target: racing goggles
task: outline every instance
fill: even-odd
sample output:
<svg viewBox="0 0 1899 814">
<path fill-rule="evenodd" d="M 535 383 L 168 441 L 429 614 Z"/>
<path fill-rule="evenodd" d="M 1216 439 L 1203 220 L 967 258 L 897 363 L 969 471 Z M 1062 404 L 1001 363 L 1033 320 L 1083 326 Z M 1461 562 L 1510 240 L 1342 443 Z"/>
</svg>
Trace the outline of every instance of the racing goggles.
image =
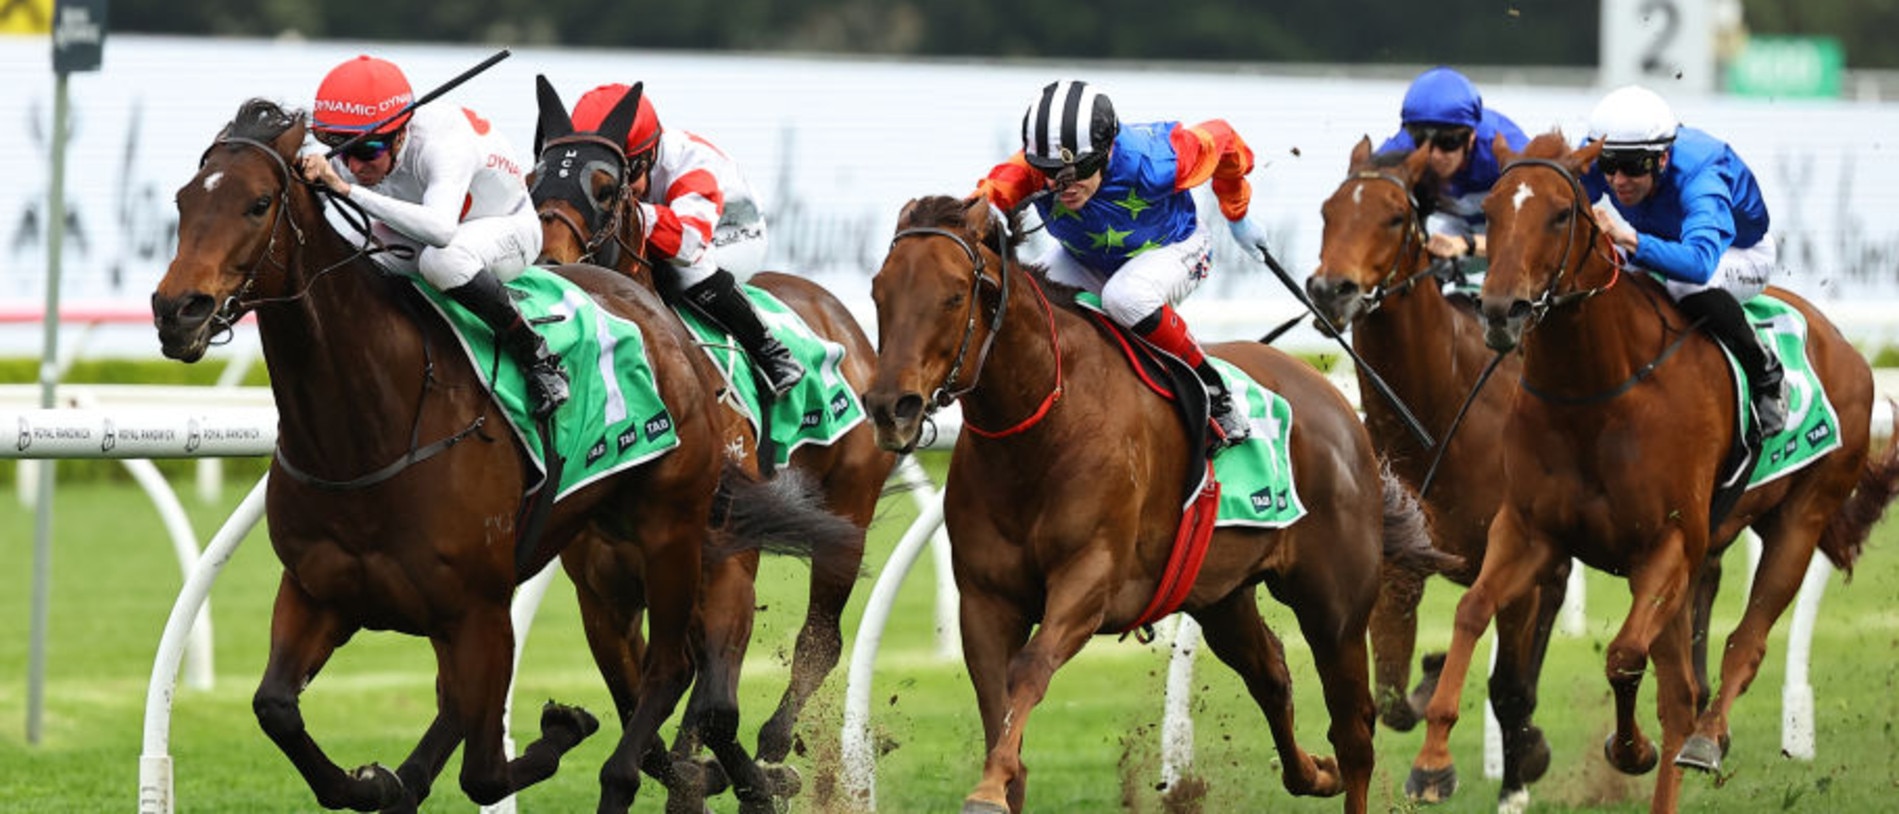
<svg viewBox="0 0 1899 814">
<path fill-rule="evenodd" d="M 395 134 L 379 134 L 364 137 L 351 144 L 350 140 L 357 137 L 353 134 L 342 132 L 318 131 L 314 135 L 319 142 L 333 149 L 349 144 L 347 148 L 341 151 L 339 155 L 361 162 L 369 162 L 375 160 L 391 149 Z"/>
<path fill-rule="evenodd" d="M 1064 161 L 1060 158 L 1050 158 L 1031 155 L 1024 155 L 1027 162 L 1054 181 L 1058 190 L 1076 182 L 1090 178 L 1101 172 L 1108 160 L 1108 153 L 1104 150 L 1098 150 L 1076 157 L 1071 161 Z"/>
<path fill-rule="evenodd" d="M 1468 127 L 1442 127 L 1412 124 L 1403 126 L 1405 131 L 1416 147 L 1432 146 L 1441 151 L 1454 151 L 1461 150 L 1469 143 L 1472 130 Z"/>
<path fill-rule="evenodd" d="M 1645 177 L 1654 172 L 1658 165 L 1660 152 L 1640 149 L 1628 150 L 1616 150 L 1604 149 L 1597 160 L 1596 167 L 1600 169 L 1605 178 L 1618 173 L 1631 178 Z"/>
</svg>

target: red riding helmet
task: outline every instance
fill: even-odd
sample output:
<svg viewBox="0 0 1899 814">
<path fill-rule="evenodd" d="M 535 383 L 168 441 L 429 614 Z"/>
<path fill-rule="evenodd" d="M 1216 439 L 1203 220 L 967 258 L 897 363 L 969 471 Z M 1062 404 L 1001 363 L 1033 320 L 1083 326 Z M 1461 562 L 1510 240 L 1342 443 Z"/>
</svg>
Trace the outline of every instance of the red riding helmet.
<svg viewBox="0 0 1899 814">
<path fill-rule="evenodd" d="M 402 71 L 389 61 L 367 56 L 359 56 L 337 66 L 326 75 L 318 89 L 312 114 L 312 128 L 319 132 L 362 133 L 396 114 L 413 101 L 412 88 Z M 376 129 L 380 133 L 394 133 L 407 123 L 407 116 Z"/>
<path fill-rule="evenodd" d="M 576 132 L 597 132 L 611 110 L 631 89 L 625 84 L 606 84 L 589 91 L 576 101 L 571 117 Z M 662 129 L 649 93 L 643 93 L 639 101 L 639 106 L 625 144 L 626 155 L 630 158 L 649 157 L 658 144 Z"/>
</svg>

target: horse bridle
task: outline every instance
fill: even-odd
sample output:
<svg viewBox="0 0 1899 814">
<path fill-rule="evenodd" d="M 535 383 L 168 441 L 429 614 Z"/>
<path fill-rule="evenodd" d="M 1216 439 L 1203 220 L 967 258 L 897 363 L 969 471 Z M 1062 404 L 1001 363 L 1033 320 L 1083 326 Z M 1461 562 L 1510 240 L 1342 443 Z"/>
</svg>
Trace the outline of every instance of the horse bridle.
<svg viewBox="0 0 1899 814">
<path fill-rule="evenodd" d="M 1521 158 L 1504 167 L 1499 175 L 1498 183 L 1511 172 L 1526 167 L 1543 167 L 1555 172 L 1571 187 L 1572 199 L 1569 205 L 1572 214 L 1563 253 L 1542 294 L 1530 304 L 1529 324 L 1535 325 L 1552 309 L 1585 301 L 1613 286 L 1620 272 L 1621 262 L 1612 251 L 1609 256 L 1613 274 L 1608 282 L 1600 286 L 1560 294 L 1556 292 L 1564 276 L 1571 273 L 1571 257 L 1578 247 L 1576 239 L 1579 222 L 1587 222 L 1590 231 L 1587 239 L 1580 244 L 1582 250 L 1576 264 L 1575 273 L 1579 275 L 1590 250 L 1600 242 L 1604 233 L 1587 209 L 1587 196 L 1578 178 L 1566 167 L 1552 160 L 1539 158 Z"/>
<path fill-rule="evenodd" d="M 1402 179 L 1390 173 L 1378 170 L 1364 170 L 1352 174 L 1346 181 L 1360 181 L 1383 180 L 1398 186 L 1406 204 L 1407 229 L 1389 268 L 1378 282 L 1362 297 L 1367 306 L 1358 314 L 1360 318 L 1377 310 L 1385 299 L 1406 294 L 1424 279 L 1437 276 L 1430 271 L 1415 274 L 1397 283 L 1392 282 L 1403 269 L 1406 258 L 1412 254 L 1415 246 L 1421 248 L 1425 235 L 1422 210 L 1410 186 Z"/>
<path fill-rule="evenodd" d="M 240 317 L 234 315 L 242 308 L 252 307 L 259 301 L 248 301 L 244 299 L 251 291 L 266 263 L 270 263 L 279 271 L 289 274 L 288 263 L 274 260 L 281 226 L 288 222 L 299 247 L 305 245 L 307 238 L 301 227 L 286 216 L 290 206 L 290 192 L 294 176 L 287 161 L 275 147 L 247 137 L 220 135 L 201 157 L 200 167 L 208 161 L 211 151 L 219 145 L 236 145 L 254 148 L 270 157 L 278 168 L 281 184 L 277 195 L 276 208 L 266 242 L 256 258 L 245 269 L 242 283 L 218 305 L 211 318 L 215 324 L 212 336 L 229 335 Z"/>
<path fill-rule="evenodd" d="M 986 265 L 981 252 L 960 233 L 940 227 L 911 227 L 897 232 L 891 240 L 892 247 L 906 237 L 937 236 L 949 239 L 962 249 L 973 264 L 969 295 L 970 306 L 964 332 L 955 358 L 943 382 L 933 392 L 926 409 L 930 415 L 976 388 L 1006 312 L 1010 284 L 1007 252 L 1000 252 L 1002 267 L 998 276 L 999 301 L 989 325 L 989 333 L 984 339 L 970 374 L 968 385 L 959 389 L 952 387 L 965 366 L 978 323 L 978 310 L 981 301 L 980 286 L 989 279 L 984 274 Z"/>
<path fill-rule="evenodd" d="M 574 203 L 585 202 L 586 224 L 576 223 L 569 214 L 551 206 L 536 205 L 537 216 L 544 222 L 559 222 L 582 244 L 583 252 L 578 261 L 614 268 L 624 254 L 638 264 L 647 265 L 643 252 L 634 250 L 623 237 L 628 221 L 628 211 L 636 208 L 631 199 L 632 179 L 645 169 L 644 162 L 630 159 L 618 143 L 597 133 L 583 132 L 550 139 L 542 147 L 540 169 L 529 195 L 538 198 L 543 186 L 555 178 L 573 182 L 578 191 L 573 195 L 556 193 L 552 197 Z M 590 192 L 589 179 L 593 171 L 605 171 L 614 179 L 612 202 L 603 206 Z M 571 145 L 590 145 L 602 148 L 616 161 L 587 161 L 574 166 L 579 157 Z M 557 161 L 549 161 L 548 152 L 560 147 L 568 148 Z"/>
<path fill-rule="evenodd" d="M 290 193 L 298 178 L 283 155 L 273 146 L 247 137 L 220 135 L 201 157 L 201 167 L 217 145 L 230 144 L 253 148 L 270 157 L 278 168 L 281 183 L 268 239 L 256 258 L 245 271 L 242 284 L 221 302 L 211 318 L 217 324 L 212 336 L 229 335 L 240 317 L 232 315 L 240 310 L 249 311 L 261 305 L 292 302 L 305 298 L 317 280 L 360 257 L 383 251 L 395 251 L 377 239 L 369 225 L 368 217 L 356 203 L 333 193 L 325 186 L 304 182 L 324 196 L 324 200 L 337 206 L 345 221 L 367 239 L 354 254 L 309 275 L 296 293 L 285 296 L 246 299 L 267 262 L 287 276 L 291 273 L 288 263 L 274 260 L 280 228 L 288 223 L 299 248 L 307 245 L 307 236 L 303 228 L 287 215 L 291 204 Z"/>
</svg>

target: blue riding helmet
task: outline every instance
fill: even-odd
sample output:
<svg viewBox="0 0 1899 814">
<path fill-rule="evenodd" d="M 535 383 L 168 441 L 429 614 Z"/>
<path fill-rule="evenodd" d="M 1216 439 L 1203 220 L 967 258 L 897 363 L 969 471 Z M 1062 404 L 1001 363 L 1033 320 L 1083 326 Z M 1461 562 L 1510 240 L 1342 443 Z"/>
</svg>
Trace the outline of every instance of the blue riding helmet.
<svg viewBox="0 0 1899 814">
<path fill-rule="evenodd" d="M 1403 99 L 1401 110 L 1401 124 L 1422 124 L 1476 128 L 1482 116 L 1483 104 L 1479 92 L 1469 79 L 1457 71 L 1448 67 L 1440 66 L 1426 71 L 1418 76 L 1409 87 Z"/>
</svg>

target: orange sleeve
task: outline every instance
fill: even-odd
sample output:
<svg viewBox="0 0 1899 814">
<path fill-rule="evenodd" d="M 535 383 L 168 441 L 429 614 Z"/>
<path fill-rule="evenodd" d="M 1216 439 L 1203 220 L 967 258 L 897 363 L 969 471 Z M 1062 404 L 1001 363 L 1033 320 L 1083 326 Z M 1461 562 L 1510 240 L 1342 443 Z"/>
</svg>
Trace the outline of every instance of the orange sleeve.
<svg viewBox="0 0 1899 814">
<path fill-rule="evenodd" d="M 1246 177 L 1254 168 L 1254 152 L 1224 119 L 1212 119 L 1195 125 L 1177 127 L 1170 133 L 1170 141 L 1177 155 L 1176 189 L 1185 191 L 1209 180 L 1223 215 L 1228 221 L 1245 218 L 1250 205 L 1251 187 Z"/>
<path fill-rule="evenodd" d="M 1018 151 L 1006 161 L 994 167 L 976 186 L 975 194 L 983 196 L 1000 209 L 1006 212 L 1011 210 L 1023 199 L 1046 185 L 1046 175 L 1026 163 L 1022 152 Z"/>
</svg>

